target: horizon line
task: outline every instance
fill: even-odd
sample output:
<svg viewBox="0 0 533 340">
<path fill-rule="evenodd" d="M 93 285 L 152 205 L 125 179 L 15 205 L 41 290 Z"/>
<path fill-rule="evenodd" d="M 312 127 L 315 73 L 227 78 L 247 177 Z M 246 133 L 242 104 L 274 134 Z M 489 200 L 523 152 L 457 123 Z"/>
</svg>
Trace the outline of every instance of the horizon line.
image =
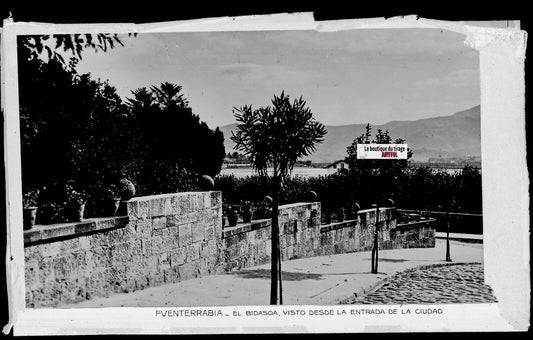
<svg viewBox="0 0 533 340">
<path fill-rule="evenodd" d="M 336 125 L 332 124 L 324 124 L 324 126 L 334 127 L 338 127 L 354 125 L 364 125 L 369 124 L 372 126 L 380 126 L 395 122 L 414 122 L 422 120 L 439 118 L 450 117 L 462 112 L 470 110 L 481 106 L 481 104 L 477 104 L 468 108 L 457 111 L 449 115 L 444 115 L 431 117 L 423 118 L 412 120 L 391 120 L 381 124 L 372 123 L 366 122 L 368 123 L 352 123 Z M 235 122 L 231 123 L 221 125 L 216 126 L 220 128 L 225 127 L 231 125 L 238 124 Z"/>
</svg>

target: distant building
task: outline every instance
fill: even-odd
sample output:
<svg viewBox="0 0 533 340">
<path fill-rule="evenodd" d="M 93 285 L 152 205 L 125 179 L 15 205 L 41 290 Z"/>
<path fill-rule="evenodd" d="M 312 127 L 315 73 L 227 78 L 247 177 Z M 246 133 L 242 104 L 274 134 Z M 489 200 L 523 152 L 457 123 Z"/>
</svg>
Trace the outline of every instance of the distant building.
<svg viewBox="0 0 533 340">
<path fill-rule="evenodd" d="M 345 170 L 349 170 L 349 165 L 346 161 L 342 160 L 338 160 L 324 167 L 327 169 L 328 169 L 328 174 L 331 174 Z"/>
</svg>

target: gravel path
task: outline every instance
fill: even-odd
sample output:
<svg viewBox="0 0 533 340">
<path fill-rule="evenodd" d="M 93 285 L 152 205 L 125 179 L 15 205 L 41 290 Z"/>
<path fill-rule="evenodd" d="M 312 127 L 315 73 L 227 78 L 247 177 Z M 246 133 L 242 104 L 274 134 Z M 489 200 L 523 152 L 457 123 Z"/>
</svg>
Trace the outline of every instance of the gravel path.
<svg viewBox="0 0 533 340">
<path fill-rule="evenodd" d="M 453 265 L 439 265 L 421 269 L 410 270 L 394 275 L 381 286 L 363 296 L 356 298 L 349 302 L 353 304 L 420 304 L 443 303 L 486 303 L 497 302 L 490 287 L 484 283 L 483 264 L 455 264 Z"/>
</svg>

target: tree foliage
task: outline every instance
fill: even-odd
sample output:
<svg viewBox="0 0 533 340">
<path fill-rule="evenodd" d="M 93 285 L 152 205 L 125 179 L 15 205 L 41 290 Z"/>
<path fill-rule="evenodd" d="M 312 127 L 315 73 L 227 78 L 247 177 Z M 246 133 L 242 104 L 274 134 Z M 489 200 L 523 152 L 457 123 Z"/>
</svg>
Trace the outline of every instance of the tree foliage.
<svg viewBox="0 0 533 340">
<path fill-rule="evenodd" d="M 112 49 L 119 45 L 123 47 L 123 43 L 118 34 L 102 33 L 95 34 L 87 33 L 85 34 L 37 35 L 27 35 L 18 37 L 19 54 L 21 52 L 23 61 L 38 59 L 46 61 L 55 61 L 59 63 L 70 70 L 74 70 L 78 61 L 82 59 L 82 50 L 90 48 L 97 52 L 100 51 L 106 52 L 107 50 Z M 133 33 L 128 36 L 137 35 Z M 68 59 L 64 58 L 70 54 Z"/>
<path fill-rule="evenodd" d="M 432 169 L 428 167 L 410 167 L 405 168 L 404 173 L 390 190 L 382 197 L 393 198 L 398 208 L 425 210 L 434 210 L 438 211 L 449 208 L 453 212 L 482 213 L 482 198 L 481 175 L 480 169 L 468 165 L 455 173 Z M 349 173 L 337 173 L 329 175 L 305 178 L 301 177 L 292 177 L 285 182 L 284 189 L 280 196 L 280 204 L 287 204 L 306 201 L 310 190 L 316 191 L 324 213 L 337 211 L 340 207 L 348 208 L 352 202 L 357 202 L 362 208 L 370 208 L 373 203 L 383 204 L 376 199 L 381 196 L 370 191 Z M 215 190 L 222 190 L 224 202 L 233 204 L 245 201 L 260 202 L 266 194 L 271 194 L 271 183 L 259 176 L 250 176 L 241 178 L 230 175 L 216 177 Z"/>
<path fill-rule="evenodd" d="M 316 144 L 323 142 L 323 138 L 327 132 L 324 125 L 315 120 L 311 111 L 302 97 L 291 102 L 289 96 L 283 92 L 278 96 L 274 95 L 271 106 L 263 107 L 253 110 L 251 105 L 238 108 L 234 108 L 234 114 L 238 123 L 237 132 L 232 134 L 231 138 L 236 144 L 235 149 L 241 151 L 250 158 L 253 166 L 261 175 L 266 175 L 269 167 L 273 167 L 273 177 L 283 181 L 287 179 L 299 158 L 309 155 L 316 150 Z"/>
<path fill-rule="evenodd" d="M 408 160 L 412 158 L 413 152 L 409 147 L 408 150 L 407 160 L 396 160 L 392 161 L 386 160 L 357 159 L 357 145 L 362 144 L 403 144 L 407 141 L 401 138 L 394 138 L 390 135 L 388 130 L 377 129 L 375 136 L 372 140 L 372 128 L 370 124 L 366 124 L 365 132 L 355 139 L 347 148 L 347 160 L 349 163 L 351 169 L 360 173 L 371 174 L 369 173 L 379 174 L 394 173 L 400 171 L 408 166 Z"/>
<path fill-rule="evenodd" d="M 114 196 L 112 190 L 121 178 L 127 178 L 136 184 L 138 195 L 145 195 L 196 189 L 196 182 L 199 175 L 206 174 L 213 176 L 219 172 L 225 152 L 222 131 L 212 130 L 193 113 L 181 91 L 181 86 L 169 83 L 134 91 L 132 98 L 125 104 L 112 86 L 107 82 L 92 79 L 89 74 L 78 74 L 75 69 L 67 67 L 58 59 L 45 60 L 22 53 L 19 57 L 19 84 L 22 172 L 23 188 L 24 193 L 38 189 L 41 194 L 39 198 L 40 212 L 51 220 L 62 220 L 61 208 L 69 198 L 69 187 L 89 198 L 86 209 L 89 214 L 97 214 L 97 201 Z M 24 45 L 20 45 L 20 51 L 28 50 Z"/>
<path fill-rule="evenodd" d="M 412 150 L 408 147 L 408 152 L 407 159 L 403 160 L 379 159 L 375 160 L 369 159 L 357 159 L 357 145 L 362 144 L 404 144 L 406 140 L 399 138 L 393 138 L 387 130 L 378 129 L 373 139 L 372 136 L 372 128 L 370 124 L 367 124 L 365 132 L 353 140 L 352 144 L 347 147 L 347 160 L 350 166 L 349 175 L 354 186 L 367 193 L 367 197 L 375 201 L 374 203 L 379 204 L 389 198 L 394 199 L 400 189 L 399 185 L 403 181 L 409 164 L 409 160 L 413 154 Z"/>
<path fill-rule="evenodd" d="M 302 97 L 291 102 L 289 96 L 282 92 L 280 96 L 273 95 L 272 106 L 262 107 L 253 111 L 252 106 L 244 106 L 240 109 L 234 108 L 234 114 L 238 124 L 236 133 L 232 133 L 231 139 L 236 143 L 235 148 L 248 156 L 253 166 L 264 179 L 268 176 L 267 171 L 269 167 L 273 168 L 273 185 L 271 255 L 271 289 L 270 304 L 278 304 L 277 294 L 278 266 L 280 271 L 281 265 L 279 258 L 279 241 L 278 216 L 279 194 L 285 181 L 289 179 L 293 168 L 300 157 L 307 156 L 316 150 L 316 144 L 322 142 L 326 132 L 325 126 L 315 120 L 311 111 Z"/>
<path fill-rule="evenodd" d="M 122 146 L 127 145 L 128 131 L 127 113 L 123 109 L 121 101 L 114 88 L 106 82 L 94 81 L 87 75 L 79 75 L 74 71 L 65 69 L 59 61 L 51 60 L 46 63 L 38 59 L 26 61 L 26 65 L 20 69 L 19 83 L 20 101 L 21 147 L 23 190 L 27 191 L 36 188 L 41 190 L 41 213 L 46 213 L 46 206 L 50 205 L 54 210 L 69 198 L 67 183 L 75 182 L 76 190 L 85 192 L 95 197 L 103 195 L 103 190 L 119 176 L 120 166 L 128 158 L 121 150 Z"/>
<path fill-rule="evenodd" d="M 350 164 L 350 170 L 329 175 L 309 178 L 293 177 L 286 180 L 279 198 L 280 204 L 294 203 L 307 200 L 308 191 L 316 191 L 324 213 L 332 213 L 341 207 L 349 208 L 352 203 L 357 203 L 363 208 L 370 208 L 372 204 L 383 205 L 388 198 L 392 198 L 398 207 L 410 209 L 433 210 L 449 209 L 456 212 L 481 213 L 481 174 L 478 168 L 467 166 L 456 173 L 435 170 L 428 167 L 413 166 L 408 162 L 414 153 L 408 148 L 408 160 L 357 160 L 357 144 L 376 143 L 380 144 L 405 143 L 404 139 L 391 137 L 388 131 L 378 130 L 373 138 L 372 127 L 368 124 L 364 133 L 356 138 L 347 149 L 347 160 Z M 271 183 L 256 176 L 241 178 L 230 176 L 218 176 L 215 187 L 223 192 L 223 197 L 226 203 L 237 203 L 241 200 L 260 202 L 266 193 L 272 194 Z"/>
<path fill-rule="evenodd" d="M 195 173 L 216 176 L 220 171 L 225 154 L 223 133 L 219 129 L 211 130 L 206 123 L 200 120 L 199 116 L 194 114 L 187 101 L 181 93 L 182 87 L 171 83 L 165 82 L 158 87 L 142 88 L 132 91 L 133 97 L 128 99 L 128 106 L 135 121 L 136 155 L 138 162 L 144 164 L 142 173 L 143 183 L 151 188 L 146 191 L 155 191 L 166 192 L 175 190 L 180 186 L 181 176 L 176 176 L 175 172 L 179 170 L 180 165 Z M 160 180 L 152 180 L 156 177 Z"/>
</svg>

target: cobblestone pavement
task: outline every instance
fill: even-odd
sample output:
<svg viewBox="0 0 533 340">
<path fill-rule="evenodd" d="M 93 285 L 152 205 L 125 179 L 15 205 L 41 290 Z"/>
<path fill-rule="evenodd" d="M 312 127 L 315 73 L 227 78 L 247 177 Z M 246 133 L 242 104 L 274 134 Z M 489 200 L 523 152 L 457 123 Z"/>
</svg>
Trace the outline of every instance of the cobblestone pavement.
<svg viewBox="0 0 533 340">
<path fill-rule="evenodd" d="M 380 287 L 361 297 L 353 299 L 350 303 L 355 304 L 417 304 L 446 303 L 486 303 L 497 302 L 490 287 L 484 283 L 483 264 L 456 264 L 454 265 L 439 265 L 426 268 L 410 270 L 394 275 Z"/>
</svg>

